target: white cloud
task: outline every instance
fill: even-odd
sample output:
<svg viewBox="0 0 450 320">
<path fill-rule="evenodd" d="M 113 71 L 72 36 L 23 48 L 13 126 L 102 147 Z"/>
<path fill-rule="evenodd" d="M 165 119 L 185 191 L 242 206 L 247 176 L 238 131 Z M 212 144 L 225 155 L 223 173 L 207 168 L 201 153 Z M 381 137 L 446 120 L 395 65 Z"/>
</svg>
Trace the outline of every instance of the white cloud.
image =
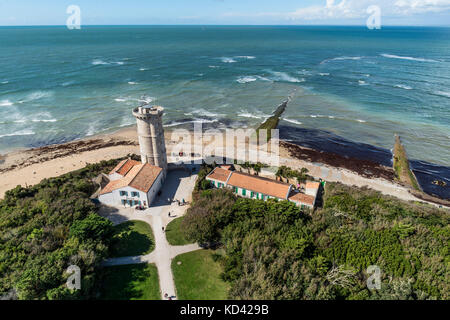
<svg viewBox="0 0 450 320">
<path fill-rule="evenodd" d="M 408 15 L 422 13 L 433 12 L 435 13 L 450 10 L 450 0 L 397 0 L 394 5 L 394 6 L 398 14 Z"/>
<path fill-rule="evenodd" d="M 253 17 L 269 17 L 292 20 L 293 21 L 324 20 L 337 19 L 335 20 L 350 19 L 364 19 L 368 17 L 367 8 L 373 5 L 379 6 L 381 10 L 382 15 L 391 17 L 408 16 L 423 13 L 436 13 L 450 10 L 450 0 L 359 0 L 323 0 L 323 5 L 317 5 L 300 8 L 292 12 L 263 12 L 252 14 Z M 228 13 L 223 16 L 248 16 L 250 15 L 235 13 Z"/>
</svg>

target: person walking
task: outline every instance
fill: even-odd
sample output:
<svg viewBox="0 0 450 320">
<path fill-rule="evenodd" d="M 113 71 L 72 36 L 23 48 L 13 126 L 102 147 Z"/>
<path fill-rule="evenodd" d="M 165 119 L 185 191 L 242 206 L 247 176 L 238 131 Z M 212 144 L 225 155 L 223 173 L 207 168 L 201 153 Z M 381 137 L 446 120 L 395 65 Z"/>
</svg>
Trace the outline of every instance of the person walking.
<svg viewBox="0 0 450 320">
<path fill-rule="evenodd" d="M 162 226 L 162 232 L 166 231 L 165 230 L 164 226 L 163 228 Z"/>
</svg>

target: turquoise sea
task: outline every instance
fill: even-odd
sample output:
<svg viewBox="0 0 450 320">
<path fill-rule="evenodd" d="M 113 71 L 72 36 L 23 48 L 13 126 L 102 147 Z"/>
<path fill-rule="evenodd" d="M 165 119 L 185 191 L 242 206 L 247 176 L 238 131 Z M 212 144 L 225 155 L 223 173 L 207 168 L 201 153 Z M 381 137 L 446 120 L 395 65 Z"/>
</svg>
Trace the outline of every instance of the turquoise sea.
<svg viewBox="0 0 450 320">
<path fill-rule="evenodd" d="M 64 27 L 0 27 L 0 154 L 22 147 L 33 147 L 62 142 L 110 131 L 134 124 L 130 109 L 145 100 L 166 107 L 165 125 L 172 127 L 199 121 L 211 126 L 251 127 L 261 123 L 288 95 L 294 95 L 280 126 L 282 138 L 319 149 L 374 159 L 389 165 L 395 132 L 401 136 L 421 182 L 428 191 L 449 198 L 449 188 L 430 187 L 430 181 L 437 177 L 450 184 L 450 28 L 386 27 L 380 30 L 371 30 L 361 27 L 333 27 L 147 26 L 115 27 L 85 27 L 80 30 L 69 30 Z"/>
</svg>

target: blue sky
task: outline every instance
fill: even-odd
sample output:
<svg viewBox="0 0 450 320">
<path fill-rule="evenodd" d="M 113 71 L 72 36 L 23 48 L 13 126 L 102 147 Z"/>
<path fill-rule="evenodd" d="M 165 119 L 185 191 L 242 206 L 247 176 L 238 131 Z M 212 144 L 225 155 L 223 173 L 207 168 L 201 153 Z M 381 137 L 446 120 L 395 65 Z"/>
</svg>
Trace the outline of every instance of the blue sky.
<svg viewBox="0 0 450 320">
<path fill-rule="evenodd" d="M 0 0 L 0 25 L 5 26 L 36 25 L 64 25 L 69 15 L 66 12 L 68 5 L 78 5 L 81 10 L 82 25 L 165 24 L 202 24 L 275 25 L 365 25 L 368 16 L 367 8 L 372 5 L 377 5 L 381 11 L 382 25 L 450 25 L 450 0 L 164 0 L 60 0 Z"/>
</svg>

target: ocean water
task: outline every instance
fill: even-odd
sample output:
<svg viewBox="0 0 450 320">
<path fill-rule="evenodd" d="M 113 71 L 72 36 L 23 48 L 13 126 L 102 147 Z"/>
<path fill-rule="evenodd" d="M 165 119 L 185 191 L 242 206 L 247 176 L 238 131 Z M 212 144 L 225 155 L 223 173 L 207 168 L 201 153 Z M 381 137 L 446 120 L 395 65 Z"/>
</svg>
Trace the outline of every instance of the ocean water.
<svg viewBox="0 0 450 320">
<path fill-rule="evenodd" d="M 166 107 L 165 126 L 175 127 L 196 121 L 215 126 L 254 127 L 268 117 L 278 104 L 289 96 L 294 96 L 281 122 L 282 136 L 297 143 L 325 150 L 332 144 L 342 145 L 338 152 L 353 149 L 356 156 L 367 157 L 389 165 L 395 132 L 401 136 L 424 188 L 429 188 L 432 177 L 450 182 L 450 28 L 412 28 L 388 27 L 374 31 L 361 27 L 243 27 L 236 26 L 124 27 L 85 27 L 80 30 L 69 30 L 63 27 L 0 28 L 0 153 L 23 147 L 33 147 L 62 142 L 110 131 L 134 124 L 131 109 L 145 100 Z M 434 188 L 431 192 L 450 198 L 449 188 Z M 361 145 L 370 145 L 381 153 L 365 152 Z M 306 139 L 298 132 L 327 132 L 313 135 Z"/>
</svg>

